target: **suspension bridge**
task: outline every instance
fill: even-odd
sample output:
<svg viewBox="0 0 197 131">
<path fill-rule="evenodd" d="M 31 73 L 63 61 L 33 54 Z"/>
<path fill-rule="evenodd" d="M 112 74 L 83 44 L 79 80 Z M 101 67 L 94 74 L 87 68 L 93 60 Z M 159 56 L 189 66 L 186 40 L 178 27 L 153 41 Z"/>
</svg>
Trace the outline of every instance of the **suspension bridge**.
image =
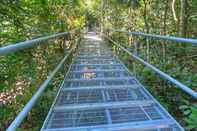
<svg viewBox="0 0 197 131">
<path fill-rule="evenodd" d="M 62 83 L 51 107 L 40 131 L 107 131 L 105 130 L 113 131 L 139 131 L 182 131 L 184 130 L 180 125 L 161 105 L 147 90 L 129 70 L 119 58 L 112 52 L 112 47 L 103 40 L 104 37 L 109 40 L 113 44 L 150 69 L 155 72 L 163 78 L 169 81 L 177 87 L 195 99 L 197 99 L 197 93 L 188 87 L 167 74 L 156 68 L 111 39 L 105 34 L 100 35 L 94 32 L 88 32 L 83 37 L 83 33 L 80 34 L 75 43 L 70 49 L 54 70 L 43 83 L 11 124 L 6 131 L 15 131 L 36 103 L 38 99 L 43 93 L 50 81 L 54 78 L 56 73 L 61 69 L 67 59 L 73 54 L 73 59 Z M 50 39 L 57 39 L 69 35 L 72 31 L 31 40 L 0 48 L 0 55 L 6 55 L 21 50 L 37 46 Z M 193 39 L 188 39 L 155 35 L 133 32 L 123 32 L 128 34 L 172 41 L 183 42 L 196 45 L 197 41 Z"/>
</svg>

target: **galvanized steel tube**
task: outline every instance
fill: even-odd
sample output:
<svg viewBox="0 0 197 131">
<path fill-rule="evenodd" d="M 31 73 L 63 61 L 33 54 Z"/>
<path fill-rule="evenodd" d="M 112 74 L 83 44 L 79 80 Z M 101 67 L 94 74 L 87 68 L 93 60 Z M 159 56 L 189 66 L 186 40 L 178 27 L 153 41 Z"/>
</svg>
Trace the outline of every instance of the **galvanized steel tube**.
<svg viewBox="0 0 197 131">
<path fill-rule="evenodd" d="M 178 37 L 168 36 L 158 35 L 152 34 L 148 34 L 140 32 L 130 32 L 122 30 L 109 29 L 110 31 L 117 32 L 125 33 L 126 34 L 136 36 L 142 36 L 148 38 L 161 40 L 159 39 L 164 40 L 165 40 L 177 42 L 184 43 L 190 43 L 194 45 L 197 45 L 197 39 L 185 38 Z"/>
<path fill-rule="evenodd" d="M 10 125 L 7 130 L 8 131 L 15 131 L 16 129 L 21 123 L 28 114 L 28 113 L 32 108 L 35 104 L 38 99 L 42 94 L 48 85 L 55 75 L 59 70 L 62 66 L 66 60 L 74 50 L 76 46 L 72 48 L 68 53 L 60 62 L 50 75 L 48 77 L 41 85 L 38 89 L 36 93 L 35 93 L 24 107 L 20 113 L 19 113 L 15 119 Z M 78 42 L 77 43 L 78 45 Z"/>
<path fill-rule="evenodd" d="M 149 68 L 158 74 L 158 75 L 174 84 L 175 85 L 179 88 L 183 90 L 185 92 L 194 98 L 197 99 L 197 92 L 194 91 L 185 85 L 173 78 L 167 74 L 158 69 L 152 65 L 148 63 L 139 57 L 135 55 L 122 46 L 116 42 L 114 41 L 110 38 L 105 35 L 102 35 L 109 40 L 114 44 L 120 48 L 128 54 L 138 61 L 142 64 Z"/>
</svg>

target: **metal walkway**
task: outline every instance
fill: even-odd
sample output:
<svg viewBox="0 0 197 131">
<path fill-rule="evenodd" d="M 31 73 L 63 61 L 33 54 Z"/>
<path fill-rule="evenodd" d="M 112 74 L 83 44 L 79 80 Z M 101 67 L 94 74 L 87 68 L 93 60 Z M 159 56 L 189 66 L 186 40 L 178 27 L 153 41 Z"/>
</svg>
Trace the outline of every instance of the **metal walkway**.
<svg viewBox="0 0 197 131">
<path fill-rule="evenodd" d="M 82 41 L 78 49 L 78 52 L 71 67 L 68 72 L 62 85 L 42 127 L 41 131 L 91 131 L 104 131 L 108 130 L 129 131 L 137 130 L 154 131 L 179 131 L 183 130 L 179 125 L 136 79 L 121 62 L 104 43 L 95 33 L 89 33 Z"/>
</svg>

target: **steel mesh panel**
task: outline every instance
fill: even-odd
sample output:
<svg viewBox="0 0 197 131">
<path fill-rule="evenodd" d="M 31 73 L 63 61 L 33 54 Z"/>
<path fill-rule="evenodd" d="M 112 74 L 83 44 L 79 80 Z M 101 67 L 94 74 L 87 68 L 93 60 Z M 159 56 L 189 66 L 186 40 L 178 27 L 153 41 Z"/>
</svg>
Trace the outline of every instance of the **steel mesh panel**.
<svg viewBox="0 0 197 131">
<path fill-rule="evenodd" d="M 84 52 L 91 53 L 93 54 L 95 52 L 111 52 L 111 50 L 104 48 L 82 48 L 77 50 L 80 52 Z"/>
<path fill-rule="evenodd" d="M 87 53 L 81 52 L 80 53 L 79 51 L 78 56 L 80 55 L 81 56 L 108 56 L 110 54 L 112 53 L 106 52 L 96 52 L 92 53 L 86 52 Z"/>
<path fill-rule="evenodd" d="M 50 117 L 46 128 L 61 128 L 72 127 L 85 126 L 89 126 L 98 125 L 107 124 L 107 119 L 106 114 L 104 109 L 95 109 L 93 110 L 86 110 L 68 111 L 57 111 L 52 113 L 54 114 Z"/>
<path fill-rule="evenodd" d="M 109 124 L 128 123 L 148 121 L 150 121 L 150 115 L 147 116 L 148 113 L 149 115 L 149 111 L 144 112 L 145 108 L 147 108 L 147 106 L 143 107 L 135 106 L 137 107 L 119 107 L 104 109 L 106 108 L 87 109 L 71 110 L 73 111 L 69 110 L 54 111 L 48 120 L 46 125 L 48 125 L 44 127 L 49 129 L 60 128 L 79 127 L 83 127 L 83 126 L 87 127 L 87 131 L 89 126 L 96 126 Z M 180 131 L 180 128 L 175 125 L 169 125 L 169 127 L 163 127 L 152 129 L 144 129 L 144 131 L 170 131 Z M 106 110 L 108 110 L 110 114 L 108 116 Z M 108 119 L 110 119 L 112 123 L 109 123 Z M 155 112 L 157 112 L 156 109 Z"/>
<path fill-rule="evenodd" d="M 144 109 L 150 117 L 152 120 L 161 119 L 162 118 L 158 112 L 156 111 L 155 107 L 151 106 L 147 106 L 145 107 L 144 108 Z"/>
<path fill-rule="evenodd" d="M 170 126 L 173 128 L 173 131 L 182 131 L 180 128 L 180 126 L 179 128 L 177 124 L 175 124 Z"/>
<path fill-rule="evenodd" d="M 68 77 L 72 79 L 73 78 L 81 79 L 82 78 L 98 78 L 97 74 L 98 75 L 99 74 L 92 72 L 86 72 L 84 73 L 73 73 L 68 75 Z"/>
<path fill-rule="evenodd" d="M 86 57 L 86 58 L 91 56 L 92 57 L 112 57 L 111 53 L 106 53 L 108 52 L 102 53 L 104 52 L 98 54 L 97 52 L 97 54 L 87 53 L 78 53 L 77 56 L 78 58 L 82 57 Z"/>
<path fill-rule="evenodd" d="M 88 38 L 82 42 L 83 45 L 79 48 L 76 59 L 75 59 L 70 71 L 65 80 L 63 87 L 58 96 L 55 102 L 55 107 L 52 107 L 51 110 L 43 127 L 45 129 L 51 129 L 58 130 L 58 128 L 64 128 L 69 130 L 70 126 L 73 130 L 77 127 L 82 127 L 86 130 L 95 129 L 99 129 L 99 125 L 106 127 L 106 130 L 114 126 L 120 125 L 122 130 L 130 128 L 135 129 L 141 128 L 140 125 L 135 126 L 138 123 L 146 123 L 144 130 L 147 131 L 177 131 L 181 130 L 171 117 L 158 105 L 153 102 L 151 97 L 146 91 L 135 79 L 133 79 L 131 75 L 127 73 L 124 66 L 112 55 L 112 51 L 99 42 Z M 160 126 L 160 122 L 163 123 L 166 121 L 167 123 L 164 127 Z M 145 129 L 146 126 L 151 129 Z M 125 129 L 124 125 L 128 126 Z M 121 86 L 125 86 L 122 89 Z M 133 86 L 135 88 L 129 88 Z M 68 87 L 70 89 L 65 89 Z M 146 104 L 146 100 L 148 100 Z M 128 103 L 132 103 L 131 105 Z"/>
<path fill-rule="evenodd" d="M 158 112 L 152 104 L 151 106 L 147 106 L 141 107 L 138 106 L 134 107 L 129 107 L 117 108 L 111 109 L 109 110 L 111 115 L 112 123 L 130 122 L 145 121 L 159 119 L 163 119 L 159 113 Z"/>
<path fill-rule="evenodd" d="M 90 52 L 88 53 L 100 52 L 100 51 L 104 52 L 108 51 L 109 53 L 109 50 L 105 48 L 101 48 L 97 47 L 99 48 L 82 48 L 77 51 L 82 52 Z"/>
<path fill-rule="evenodd" d="M 111 85 L 109 86 L 118 85 L 131 85 L 136 84 L 136 81 L 132 79 L 124 79 L 126 80 L 123 79 L 121 80 L 112 80 L 106 81 L 102 84 L 105 85 Z"/>
<path fill-rule="evenodd" d="M 58 106 L 60 106 L 70 104 L 79 104 L 90 103 L 94 103 L 105 102 L 103 101 L 103 97 L 101 91 L 102 90 L 83 90 L 81 91 L 67 91 L 61 92 L 59 96 L 58 97 L 56 104 Z"/>
<path fill-rule="evenodd" d="M 122 108 L 117 108 L 111 109 L 109 110 L 111 115 L 112 123 L 118 123 L 129 122 L 144 121 L 148 120 L 148 118 L 141 108 L 139 107 L 124 107 Z"/>
<path fill-rule="evenodd" d="M 103 75 L 105 77 L 126 77 L 131 76 L 127 73 L 129 72 L 121 71 L 115 71 L 113 72 L 104 72 Z M 101 75 L 102 77 L 102 74 Z"/>
<path fill-rule="evenodd" d="M 80 56 L 80 55 L 76 57 L 76 60 L 83 59 L 94 59 L 98 60 L 105 59 L 114 59 L 113 56 L 110 55 L 106 56 L 93 56 L 95 55 L 91 56 L 93 55 L 89 56 L 84 56 L 86 57 L 82 56 Z"/>
<path fill-rule="evenodd" d="M 94 57 L 92 58 L 76 58 L 75 60 L 76 62 L 85 61 L 116 61 L 116 59 L 112 58 L 113 57 L 109 58 L 101 57 L 102 58 L 96 57 L 98 58 Z"/>
<path fill-rule="evenodd" d="M 173 128 L 161 128 L 160 131 L 174 131 Z"/>
<path fill-rule="evenodd" d="M 93 44 L 88 44 L 86 45 L 82 45 L 84 46 L 79 48 L 79 49 L 90 48 L 103 48 L 104 45 L 97 44 L 91 45 Z M 105 45 L 105 47 L 106 47 L 106 46 Z"/>
<path fill-rule="evenodd" d="M 110 69 L 108 70 L 113 69 L 122 69 L 124 68 L 120 65 L 73 65 L 71 68 L 71 70 L 79 71 L 88 70 L 97 70 L 101 69 L 105 70 Z"/>
<path fill-rule="evenodd" d="M 104 72 L 89 71 L 87 72 L 80 72 L 74 73 L 72 72 L 68 74 L 68 78 L 78 78 L 76 79 L 85 78 L 100 78 L 115 77 L 126 77 L 130 76 L 127 72 L 123 71 L 106 72 L 102 71 Z"/>
<path fill-rule="evenodd" d="M 158 131 L 181 131 L 181 129 L 179 127 L 171 125 L 169 128 L 162 128 Z"/>
<path fill-rule="evenodd" d="M 105 44 L 94 41 L 95 42 L 86 41 L 81 48 L 85 47 L 94 46 L 104 46 L 102 45 L 107 46 Z"/>
<path fill-rule="evenodd" d="M 65 87 L 77 87 L 84 86 L 82 87 L 86 86 L 88 87 L 89 86 L 99 86 L 102 81 L 97 81 L 89 80 L 91 81 L 87 81 L 73 82 L 66 82 L 64 86 Z"/>
<path fill-rule="evenodd" d="M 53 116 L 52 114 L 51 117 L 49 119 L 47 126 L 47 128 L 59 128 L 68 127 L 72 127 L 74 123 L 73 124 L 72 118 L 74 117 L 74 113 L 73 111 L 69 111 L 65 112 L 63 111 L 59 111 L 61 112 L 53 112 Z"/>
<path fill-rule="evenodd" d="M 64 87 L 64 88 L 69 87 L 81 87 L 79 86 L 83 87 L 98 86 L 116 86 L 120 85 L 118 86 L 124 85 L 122 86 L 126 85 L 130 85 L 133 86 L 131 85 L 136 84 L 136 81 L 132 79 L 123 79 L 121 80 L 92 80 L 76 81 L 75 82 L 69 81 L 65 82 Z"/>
<path fill-rule="evenodd" d="M 78 60 L 80 61 L 76 61 L 75 64 L 117 64 L 117 61 L 113 60 L 99 60 L 101 61 L 95 60 Z"/>
<path fill-rule="evenodd" d="M 99 55 L 104 56 L 109 56 L 110 53 L 111 55 L 111 51 L 103 50 L 95 50 L 93 51 L 89 52 L 91 51 L 81 52 L 80 52 L 76 55 L 79 56 L 85 56 L 86 54 L 86 57 L 89 53 L 89 56 Z M 112 58 L 112 57 L 111 56 L 111 58 Z"/>
<path fill-rule="evenodd" d="M 173 128 L 160 128 L 158 129 L 146 129 L 148 130 L 145 129 L 144 131 L 177 131 Z"/>
<path fill-rule="evenodd" d="M 62 106 L 72 104 L 78 104 L 93 103 L 110 102 L 126 101 L 135 100 L 144 100 L 146 99 L 139 90 L 133 89 L 96 89 L 90 89 L 88 90 L 79 90 L 67 91 L 63 91 L 60 93 L 56 102 L 56 106 Z"/>
<path fill-rule="evenodd" d="M 146 129 L 148 130 L 145 129 L 144 131 L 159 131 L 159 129 Z"/>
<path fill-rule="evenodd" d="M 97 109 L 93 110 L 87 110 L 80 112 L 77 113 L 77 121 L 76 125 L 79 126 L 89 126 L 96 125 L 107 124 L 107 119 L 106 115 L 105 110 L 101 109 Z"/>
<path fill-rule="evenodd" d="M 131 89 L 133 90 L 129 89 L 109 89 L 111 90 L 107 90 L 105 93 L 106 97 L 106 101 L 110 102 L 115 101 L 122 101 L 137 100 L 144 100 L 146 99 L 140 91 L 141 90 Z"/>
<path fill-rule="evenodd" d="M 88 42 L 85 42 L 81 48 L 88 46 L 107 46 L 103 43 L 102 43 L 95 41 L 91 42 L 87 41 Z"/>
</svg>

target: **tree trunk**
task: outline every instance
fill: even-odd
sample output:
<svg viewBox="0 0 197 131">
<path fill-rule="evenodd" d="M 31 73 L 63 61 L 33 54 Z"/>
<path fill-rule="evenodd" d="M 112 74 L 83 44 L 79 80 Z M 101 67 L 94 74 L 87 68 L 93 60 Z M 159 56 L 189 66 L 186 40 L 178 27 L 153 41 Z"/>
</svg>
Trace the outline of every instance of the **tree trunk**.
<svg viewBox="0 0 197 131">
<path fill-rule="evenodd" d="M 146 32 L 147 33 L 149 33 L 149 25 L 147 19 L 147 6 L 148 0 L 143 0 L 144 4 L 144 9 L 143 16 L 145 24 Z"/>
<path fill-rule="evenodd" d="M 166 26 L 168 12 L 169 2 L 169 0 L 165 0 L 165 9 L 164 13 L 163 26 L 163 35 L 166 35 L 167 33 L 167 24 Z M 166 41 L 163 41 L 162 44 L 162 63 L 163 71 L 165 66 L 164 65 L 166 62 L 166 48 L 167 44 L 166 46 Z"/>
<path fill-rule="evenodd" d="M 175 4 L 176 0 L 172 0 L 172 5 L 171 6 L 174 20 L 175 22 L 179 21 L 177 19 L 175 8 Z"/>
<path fill-rule="evenodd" d="M 167 29 L 166 22 L 167 22 L 168 8 L 168 4 L 169 0 L 166 0 L 165 7 L 164 15 L 163 24 L 163 35 L 166 35 L 167 31 L 166 33 Z"/>
<path fill-rule="evenodd" d="M 149 26 L 147 18 L 147 6 L 148 0 L 143 0 L 144 4 L 144 11 L 143 16 L 146 30 L 146 33 L 149 33 Z M 147 62 L 149 62 L 149 58 L 150 54 L 149 51 L 150 49 L 149 44 L 149 40 L 147 39 L 145 40 L 146 46 L 146 58 Z"/>
<path fill-rule="evenodd" d="M 187 0 L 180 0 L 181 7 L 180 10 L 180 14 L 179 29 L 179 35 L 182 37 L 186 37 L 186 32 L 187 28 L 186 24 L 187 20 L 186 14 L 187 16 L 186 12 L 187 8 Z"/>
<path fill-rule="evenodd" d="M 105 24 L 104 26 L 105 22 L 105 8 L 106 0 L 101 0 L 101 31 L 103 34 L 104 30 Z"/>
</svg>

